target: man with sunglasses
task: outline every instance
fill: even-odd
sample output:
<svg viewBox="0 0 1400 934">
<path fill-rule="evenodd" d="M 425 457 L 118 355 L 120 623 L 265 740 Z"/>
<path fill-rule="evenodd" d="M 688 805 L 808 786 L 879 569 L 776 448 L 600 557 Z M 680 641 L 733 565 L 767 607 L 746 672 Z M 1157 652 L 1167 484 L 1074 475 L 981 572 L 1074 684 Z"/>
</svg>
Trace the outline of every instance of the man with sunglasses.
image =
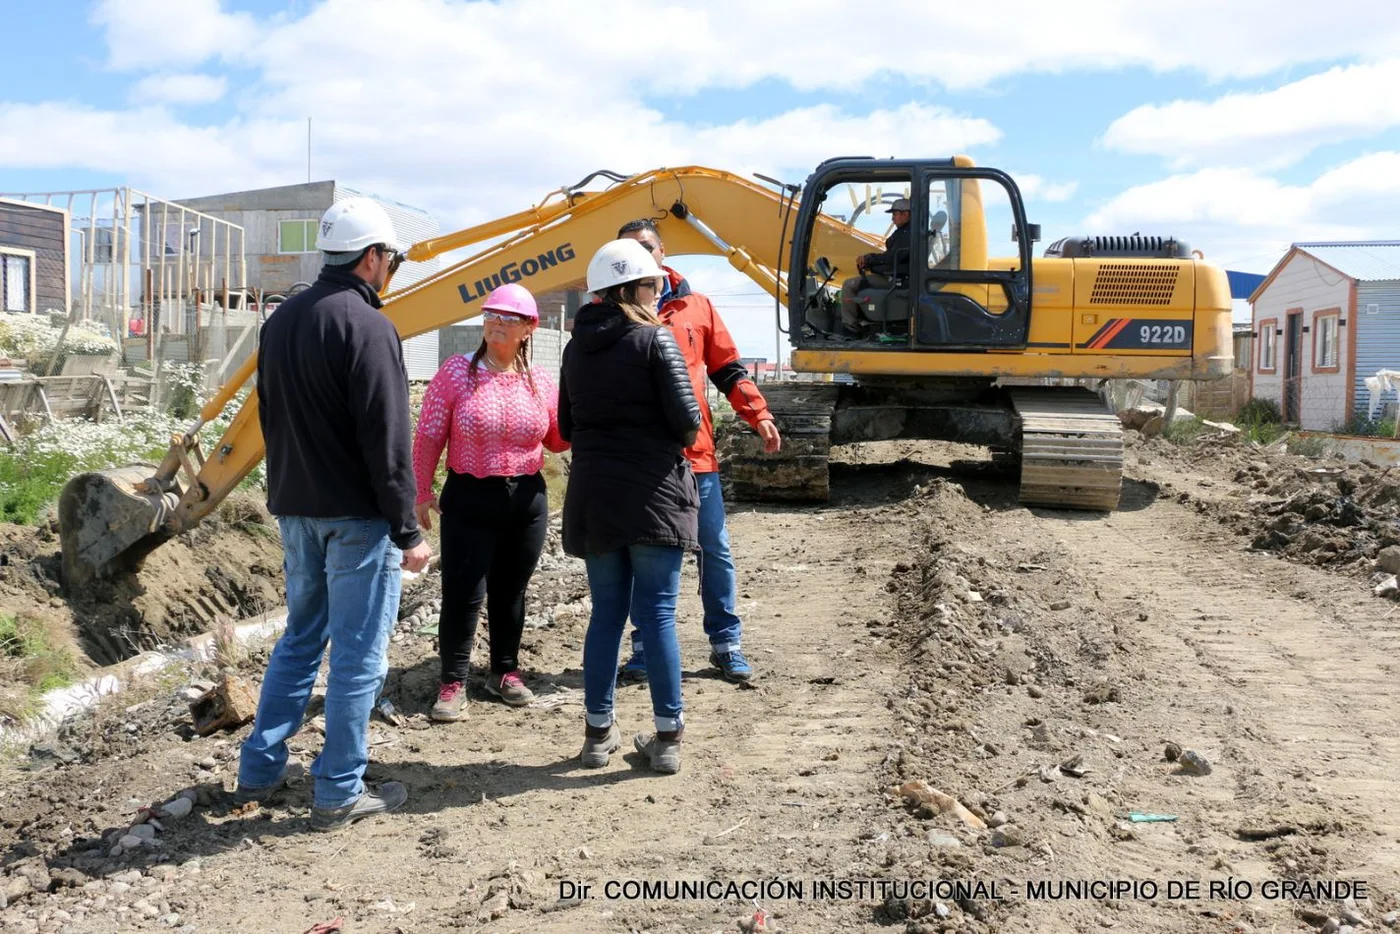
<svg viewBox="0 0 1400 934">
<path fill-rule="evenodd" d="M 387 644 L 398 610 L 402 570 L 423 571 L 431 554 L 415 520 L 408 386 L 400 339 L 393 324 L 381 312 L 380 294 L 400 256 L 397 237 L 387 213 L 372 199 L 350 198 L 333 205 L 321 220 L 317 242 L 326 262 L 315 284 L 281 304 L 262 327 L 257 368 L 258 415 L 266 446 L 268 508 L 278 518 L 285 555 L 287 625 L 268 663 L 255 724 L 241 751 L 237 801 L 265 801 L 301 768 L 288 760 L 287 738 L 300 727 L 328 640 L 331 648 L 323 750 L 314 763 L 313 829 L 330 830 L 401 806 L 408 795 L 402 783 L 386 782 L 373 792 L 362 782 L 368 759 L 367 733 L 371 710 L 387 672 Z"/>
<path fill-rule="evenodd" d="M 701 591 L 704 629 L 711 644 L 710 662 L 729 682 L 749 682 L 755 672 L 741 650 L 742 622 L 736 611 L 736 577 L 730 549 L 713 434 L 712 416 L 706 403 L 705 382 L 707 378 L 724 394 L 735 410 L 762 437 L 767 453 L 778 451 L 782 440 L 766 402 L 741 362 L 736 345 L 709 298 L 692 290 L 681 275 L 664 265 L 665 249 L 655 224 L 646 218 L 628 222 L 619 230 L 618 237 L 640 241 L 666 273 L 658 303 L 658 318 L 671 330 L 685 358 L 695 396 L 700 403 L 702 424 L 695 443 L 685 450 L 700 491 L 699 527 Z M 633 629 L 633 654 L 619 672 L 624 680 L 645 680 L 646 662 L 638 632 Z"/>
</svg>

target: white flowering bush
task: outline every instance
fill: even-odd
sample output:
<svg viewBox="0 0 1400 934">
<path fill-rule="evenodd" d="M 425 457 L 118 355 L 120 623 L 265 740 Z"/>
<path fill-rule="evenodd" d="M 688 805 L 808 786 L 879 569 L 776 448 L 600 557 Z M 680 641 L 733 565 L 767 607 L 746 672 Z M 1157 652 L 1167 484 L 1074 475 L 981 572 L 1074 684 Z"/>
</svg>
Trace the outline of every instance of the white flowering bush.
<svg viewBox="0 0 1400 934">
<path fill-rule="evenodd" d="M 53 326 L 47 318 L 26 314 L 0 314 L 0 355 L 24 359 L 30 364 L 31 370 L 46 367 L 55 350 L 62 328 Z M 71 325 L 64 339 L 61 355 L 53 372 L 61 372 L 63 361 L 70 355 L 101 355 L 113 353 L 118 349 L 118 342 L 107 334 L 94 321 Z"/>
<path fill-rule="evenodd" d="M 157 463 L 168 449 L 171 436 L 187 429 L 193 418 L 156 410 L 140 410 L 127 413 L 124 424 L 113 420 L 97 423 L 84 419 L 69 419 L 46 423 L 0 455 L 0 521 L 27 524 L 36 521 L 56 499 L 64 484 L 77 473 L 126 465 L 135 462 Z M 200 443 L 206 455 L 213 450 L 246 397 L 246 391 L 228 405 L 223 413 L 200 431 Z M 244 486 L 262 486 L 264 473 L 261 463 L 244 482 Z"/>
</svg>

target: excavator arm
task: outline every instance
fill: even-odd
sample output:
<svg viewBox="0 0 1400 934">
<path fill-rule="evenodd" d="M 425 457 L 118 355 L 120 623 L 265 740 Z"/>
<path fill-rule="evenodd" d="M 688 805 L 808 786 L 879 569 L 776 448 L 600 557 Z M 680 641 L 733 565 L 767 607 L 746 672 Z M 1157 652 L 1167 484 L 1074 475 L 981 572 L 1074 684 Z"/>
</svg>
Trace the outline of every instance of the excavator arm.
<svg viewBox="0 0 1400 934">
<path fill-rule="evenodd" d="M 693 166 L 654 170 L 626 178 L 610 173 L 596 173 L 578 185 L 556 191 L 526 211 L 414 245 L 407 256 L 417 262 L 459 249 L 477 248 L 477 252 L 404 289 L 386 292 L 384 311 L 405 339 L 478 315 L 485 295 L 504 282 L 519 282 L 538 294 L 583 281 L 591 254 L 627 221 L 648 216 L 656 222 L 670 255 L 721 255 L 785 305 L 787 271 L 781 267 L 793 233 L 795 190 L 776 191 L 729 172 Z M 133 567 L 162 542 L 199 524 L 256 466 L 264 454 L 256 392 L 249 393 L 227 430 L 207 456 L 199 443 L 199 430 L 223 412 L 256 370 L 255 356 L 249 358 L 201 411 L 198 419 L 185 433 L 173 437 L 169 451 L 155 471 L 140 465 L 77 475 L 65 486 L 58 505 L 66 587 L 72 588 L 100 576 Z M 877 240 L 824 217 L 813 233 L 815 248 L 845 268 L 853 268 L 855 256 L 879 247 Z M 617 182 L 603 191 L 583 191 L 581 187 L 600 174 Z"/>
</svg>

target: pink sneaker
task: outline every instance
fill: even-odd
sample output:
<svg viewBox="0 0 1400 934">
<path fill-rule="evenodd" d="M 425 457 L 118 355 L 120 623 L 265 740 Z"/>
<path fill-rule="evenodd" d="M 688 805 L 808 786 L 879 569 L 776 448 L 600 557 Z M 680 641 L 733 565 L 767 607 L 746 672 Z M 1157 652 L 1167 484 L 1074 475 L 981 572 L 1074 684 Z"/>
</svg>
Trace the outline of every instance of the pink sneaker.
<svg viewBox="0 0 1400 934">
<path fill-rule="evenodd" d="M 464 710 L 467 699 L 467 694 L 464 683 L 459 680 L 442 684 L 439 690 L 437 700 L 430 713 L 430 718 L 435 721 L 446 722 L 455 721 L 466 717 Z"/>
<path fill-rule="evenodd" d="M 485 689 L 508 705 L 517 707 L 527 705 L 535 699 L 532 692 L 524 683 L 518 671 L 513 671 L 500 676 L 493 674 L 486 679 Z"/>
</svg>

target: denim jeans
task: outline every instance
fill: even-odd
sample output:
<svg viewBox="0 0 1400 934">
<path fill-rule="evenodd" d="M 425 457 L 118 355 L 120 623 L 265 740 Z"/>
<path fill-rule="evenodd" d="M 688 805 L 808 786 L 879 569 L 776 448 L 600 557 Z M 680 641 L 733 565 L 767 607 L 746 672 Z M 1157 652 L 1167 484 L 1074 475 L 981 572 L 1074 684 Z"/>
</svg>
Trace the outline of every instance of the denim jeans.
<svg viewBox="0 0 1400 934">
<path fill-rule="evenodd" d="M 387 644 L 399 606 L 402 553 L 388 538 L 388 524 L 384 519 L 283 517 L 278 518 L 282 536 L 288 612 L 286 629 L 273 651 L 264 679 L 254 728 L 242 747 L 239 770 L 239 786 L 256 791 L 277 784 L 288 758 L 286 740 L 300 728 L 326 645 L 330 642 L 330 666 L 325 708 L 324 748 L 310 769 L 315 781 L 313 804 L 321 808 L 337 808 L 356 801 L 364 790 L 363 775 L 369 758 L 367 737 L 370 715 L 387 671 Z"/>
<path fill-rule="evenodd" d="M 737 587 L 735 570 L 731 552 L 719 472 L 695 473 L 700 499 L 698 530 L 701 553 L 699 557 L 700 587 L 703 610 L 703 628 L 714 652 L 722 654 L 739 649 L 741 644 L 742 622 L 736 612 Z M 639 633 L 634 627 L 631 640 L 633 651 L 645 650 Z"/>
<path fill-rule="evenodd" d="M 629 613 L 644 645 L 655 727 L 659 731 L 679 730 L 682 722 L 681 670 L 679 645 L 675 625 L 683 550 L 674 546 L 635 545 L 585 558 L 593 608 L 589 626 L 585 636 L 583 660 L 586 716 L 589 726 L 604 727 L 613 721 L 616 669 L 622 636 Z"/>
</svg>

